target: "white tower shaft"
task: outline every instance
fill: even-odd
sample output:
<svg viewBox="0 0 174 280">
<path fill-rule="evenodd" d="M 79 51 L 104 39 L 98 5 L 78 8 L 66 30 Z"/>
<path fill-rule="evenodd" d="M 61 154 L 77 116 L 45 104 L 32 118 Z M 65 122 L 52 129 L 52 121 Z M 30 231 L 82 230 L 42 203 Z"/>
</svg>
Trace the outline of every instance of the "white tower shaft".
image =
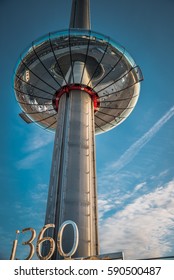
<svg viewBox="0 0 174 280">
<path fill-rule="evenodd" d="M 55 239 L 57 239 L 57 233 L 62 223 L 68 220 L 71 220 L 76 223 L 79 231 L 79 244 L 74 257 L 81 257 L 90 256 L 98 254 L 98 240 L 97 209 L 96 186 L 95 150 L 94 129 L 94 106 L 90 95 L 82 90 L 73 90 L 68 93 L 63 94 L 60 99 L 57 120 L 57 126 L 56 130 L 52 163 L 48 200 L 47 204 L 46 219 L 45 223 L 48 224 L 52 223 L 55 224 L 55 230 L 49 233 Z M 76 61 L 65 77 L 71 85 L 75 79 L 75 82 L 80 84 L 81 79 L 83 84 L 87 84 L 89 80 L 87 71 L 83 62 Z M 66 227 L 63 240 L 63 248 L 64 252 L 69 252 L 72 248 L 74 235 L 71 227 Z M 57 251 L 52 258 L 56 259 L 61 258 Z M 48 252 L 47 247 L 45 252 Z"/>
</svg>

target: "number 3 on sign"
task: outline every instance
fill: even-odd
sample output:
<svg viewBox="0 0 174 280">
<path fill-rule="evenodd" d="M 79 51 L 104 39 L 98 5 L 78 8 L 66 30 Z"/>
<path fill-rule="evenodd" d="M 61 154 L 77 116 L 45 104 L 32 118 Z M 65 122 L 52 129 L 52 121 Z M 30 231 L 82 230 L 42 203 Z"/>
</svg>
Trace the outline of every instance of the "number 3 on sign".
<svg viewBox="0 0 174 280">
<path fill-rule="evenodd" d="M 74 255 L 77 249 L 79 241 L 79 235 L 78 228 L 75 222 L 71 221 L 72 220 L 67 220 L 61 225 L 59 230 L 58 232 L 57 243 L 57 247 L 59 254 L 65 258 L 66 257 L 70 257 Z M 54 239 L 51 237 L 43 237 L 43 236 L 47 229 L 51 228 L 55 228 L 55 224 L 48 224 L 43 227 L 38 236 L 36 248 L 36 253 L 39 259 L 44 260 L 48 260 L 51 258 L 55 251 L 56 246 L 55 243 Z M 66 253 L 63 251 L 62 242 L 63 234 L 64 230 L 67 225 L 71 225 L 73 227 L 74 235 L 74 240 L 72 248 L 70 252 Z M 27 245 L 30 247 L 30 251 L 28 256 L 27 256 L 26 260 L 31 260 L 34 254 L 35 250 L 33 243 L 33 242 L 36 237 L 36 233 L 35 229 L 31 228 L 26 228 L 22 230 L 22 234 L 28 231 L 31 231 L 31 238 L 27 241 L 22 243 L 22 245 Z M 50 249 L 47 255 L 46 256 L 42 256 L 41 252 L 42 246 L 41 246 L 44 241 L 50 242 Z M 17 239 L 13 241 L 13 246 L 11 255 L 10 260 L 12 260 L 16 259 L 16 253 L 18 241 Z M 17 231 L 18 235 L 21 232 Z"/>
</svg>

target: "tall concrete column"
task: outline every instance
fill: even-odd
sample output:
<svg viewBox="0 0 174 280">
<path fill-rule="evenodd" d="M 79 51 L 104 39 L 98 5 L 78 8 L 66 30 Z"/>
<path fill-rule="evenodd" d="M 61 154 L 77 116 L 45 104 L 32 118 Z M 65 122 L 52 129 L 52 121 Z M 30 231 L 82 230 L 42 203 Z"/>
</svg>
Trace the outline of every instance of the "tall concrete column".
<svg viewBox="0 0 174 280">
<path fill-rule="evenodd" d="M 71 220 L 76 223 L 79 231 L 79 244 L 76 252 L 73 257 L 79 257 L 90 256 L 98 254 L 98 239 L 97 216 L 96 181 L 95 156 L 94 123 L 94 109 L 93 102 L 89 94 L 82 90 L 73 90 L 68 93 L 64 93 L 61 97 L 59 103 L 57 127 L 55 137 L 54 148 L 52 162 L 49 191 L 45 224 L 51 223 L 55 224 L 55 230 L 51 233 L 56 241 L 58 231 L 62 223 L 68 220 Z M 89 78 L 83 62 L 75 62 L 73 68 L 75 81 L 80 81 L 83 73 L 83 83 L 87 82 Z M 71 226 L 67 226 L 64 231 L 63 248 L 65 252 L 69 252 L 72 247 L 74 235 Z M 70 69 L 67 74 L 70 84 L 72 80 L 72 69 Z M 57 252 L 53 258 L 57 259 L 61 258 Z"/>
</svg>

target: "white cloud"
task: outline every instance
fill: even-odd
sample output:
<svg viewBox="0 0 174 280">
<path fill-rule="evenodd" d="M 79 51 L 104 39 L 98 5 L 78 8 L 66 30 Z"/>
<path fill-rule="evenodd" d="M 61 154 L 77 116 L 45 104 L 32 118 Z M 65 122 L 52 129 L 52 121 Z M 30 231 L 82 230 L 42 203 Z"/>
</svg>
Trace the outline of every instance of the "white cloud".
<svg viewBox="0 0 174 280">
<path fill-rule="evenodd" d="M 144 187 L 146 184 L 146 182 L 142 182 L 144 183 L 141 183 L 135 186 L 134 190 L 137 191 Z"/>
<path fill-rule="evenodd" d="M 29 138 L 25 146 L 25 151 L 28 152 L 34 151 L 44 147 L 51 143 L 53 143 L 54 139 L 54 134 L 37 128 Z"/>
<path fill-rule="evenodd" d="M 16 167 L 19 169 L 30 169 L 33 165 L 34 164 L 39 160 L 41 156 L 41 152 L 39 151 L 37 152 L 33 152 L 33 153 L 28 155 L 24 158 L 21 160 L 20 160 L 16 163 Z"/>
<path fill-rule="evenodd" d="M 100 209 L 99 214 L 99 219 L 100 221 L 103 217 L 103 215 L 115 207 L 115 204 L 118 203 L 119 205 L 119 202 L 115 202 L 114 204 L 113 200 L 105 197 L 101 198 L 103 197 L 101 195 L 98 200 L 98 208 Z"/>
<path fill-rule="evenodd" d="M 19 169 L 29 169 L 40 160 L 43 154 L 48 151 L 44 150 L 43 148 L 50 144 L 54 142 L 54 134 L 48 132 L 40 129 L 36 129 L 38 130 L 33 130 L 33 132 L 27 140 L 23 149 L 26 155 L 20 160 L 16 163 L 16 167 Z"/>
<path fill-rule="evenodd" d="M 120 192 L 120 190 L 125 190 L 129 186 L 136 180 L 140 180 L 140 176 L 142 175 L 137 172 L 135 172 L 133 173 L 125 170 L 118 173 L 119 174 L 114 174 L 112 168 L 108 169 L 108 166 L 106 171 L 106 169 L 101 170 L 101 171 L 98 176 L 98 180 L 99 192 L 102 193 L 106 193 L 110 192 L 113 193 L 113 192 L 119 196 Z"/>
<path fill-rule="evenodd" d="M 135 185 L 135 182 L 142 180 L 142 175 L 137 173 L 133 174 L 126 171 L 118 172 L 130 162 L 138 153 L 174 115 L 174 105 L 157 123 L 138 140 L 131 146 L 127 150 L 118 160 L 113 163 L 108 165 L 101 173 L 98 179 L 100 192 L 99 197 L 99 218 L 100 228 L 101 250 L 106 253 L 119 251 L 121 250 L 125 251 L 126 258 L 146 258 L 170 255 L 171 245 L 173 237 L 171 230 L 173 226 L 174 200 L 174 181 L 169 182 L 166 186 L 155 184 L 159 187 L 154 190 L 154 179 L 153 182 L 153 191 L 147 194 L 148 180 L 153 178 L 149 178 Z M 169 171 L 164 170 L 154 178 L 161 178 L 167 175 Z M 138 191 L 141 190 L 141 196 L 137 198 Z"/>
<path fill-rule="evenodd" d="M 45 206 L 46 204 L 48 192 L 48 185 L 46 184 L 38 184 L 37 187 L 36 187 L 34 192 L 31 192 L 31 198 L 33 202 L 39 204 L 37 203 L 42 204 Z"/>
<path fill-rule="evenodd" d="M 128 163 L 132 161 L 132 160 L 145 145 L 153 138 L 156 134 L 165 124 L 168 121 L 174 116 L 174 105 L 160 120 L 155 123 L 149 131 L 148 131 L 138 140 L 125 151 L 120 158 L 109 166 L 109 170 L 111 167 L 113 170 L 117 172 L 127 165 Z"/>
<path fill-rule="evenodd" d="M 101 248 L 103 252 L 116 252 L 121 250 L 125 251 L 126 258 L 132 259 L 139 258 L 158 257 L 168 255 L 173 248 L 174 236 L 173 238 L 174 218 L 173 214 L 174 212 L 174 180 L 169 182 L 163 187 L 162 186 L 150 193 L 137 198 L 123 209 L 116 212 L 108 218 L 104 219 L 100 222 L 100 230 Z M 107 205 L 105 205 L 105 209 L 107 209 Z"/>
<path fill-rule="evenodd" d="M 140 179 L 142 179 L 142 174 L 137 174 L 137 172 L 133 173 L 134 172 L 122 171 L 120 172 L 116 175 L 112 173 L 110 174 L 108 173 L 106 177 L 103 170 L 100 175 L 98 179 L 98 195 L 99 221 L 102 222 L 102 220 L 112 213 L 111 210 L 117 211 L 117 210 L 122 208 L 126 205 L 124 204 L 129 204 L 133 199 L 137 198 L 137 195 L 147 193 L 147 188 L 148 184 L 145 180 L 145 177 L 141 183 Z M 151 181 L 151 188 L 153 183 Z"/>
<path fill-rule="evenodd" d="M 161 172 L 158 176 L 158 177 L 162 177 L 166 176 L 169 172 L 169 170 L 165 170 Z"/>
<path fill-rule="evenodd" d="M 16 202 L 14 206 L 16 211 L 16 214 L 18 218 L 18 223 L 19 223 L 22 216 L 22 222 L 24 223 L 25 220 L 26 224 L 22 224 L 18 224 L 18 227 L 22 228 L 25 226 L 32 226 L 36 228 L 36 230 L 39 226 L 39 230 L 40 230 L 44 223 L 46 209 L 46 205 L 48 192 L 48 186 L 47 184 L 39 183 L 39 184 L 34 187 L 36 188 L 32 188 L 32 190 L 28 192 L 28 198 L 29 204 L 26 205 L 24 202 Z"/>
</svg>

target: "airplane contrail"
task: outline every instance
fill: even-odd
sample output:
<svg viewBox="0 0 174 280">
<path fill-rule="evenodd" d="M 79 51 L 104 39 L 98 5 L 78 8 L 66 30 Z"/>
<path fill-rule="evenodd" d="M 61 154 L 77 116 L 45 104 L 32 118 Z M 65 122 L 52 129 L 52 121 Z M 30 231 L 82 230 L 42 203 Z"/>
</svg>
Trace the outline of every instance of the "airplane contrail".
<svg viewBox="0 0 174 280">
<path fill-rule="evenodd" d="M 131 161 L 146 144 L 150 141 L 163 126 L 163 125 L 173 117 L 174 113 L 174 105 L 168 112 L 153 125 L 151 129 L 150 129 L 138 140 L 125 151 L 119 159 L 110 166 L 111 167 L 117 172 L 120 170 Z"/>
</svg>

